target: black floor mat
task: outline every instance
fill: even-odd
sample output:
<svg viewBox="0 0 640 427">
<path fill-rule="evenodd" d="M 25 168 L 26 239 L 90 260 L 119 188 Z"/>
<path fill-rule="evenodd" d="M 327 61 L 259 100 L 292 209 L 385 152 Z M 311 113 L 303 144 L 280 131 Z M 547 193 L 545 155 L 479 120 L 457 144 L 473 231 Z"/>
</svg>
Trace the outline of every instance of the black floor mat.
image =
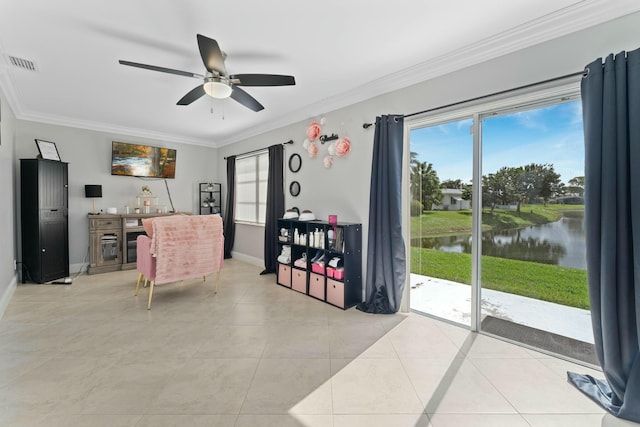
<svg viewBox="0 0 640 427">
<path fill-rule="evenodd" d="M 489 333 L 538 348 L 562 355 L 594 365 L 599 365 L 593 344 L 588 343 L 542 330 L 518 324 L 513 322 L 490 316 L 486 316 L 483 320 L 481 324 L 482 331 Z"/>
</svg>

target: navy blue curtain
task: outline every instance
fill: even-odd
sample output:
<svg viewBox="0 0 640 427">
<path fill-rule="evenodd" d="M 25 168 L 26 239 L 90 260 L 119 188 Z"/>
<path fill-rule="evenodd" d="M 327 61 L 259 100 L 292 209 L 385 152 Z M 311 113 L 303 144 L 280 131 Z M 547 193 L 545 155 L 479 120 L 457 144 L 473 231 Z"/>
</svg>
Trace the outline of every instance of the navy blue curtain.
<svg viewBox="0 0 640 427">
<path fill-rule="evenodd" d="M 225 215 L 223 220 L 224 242 L 224 258 L 227 259 L 232 257 L 231 252 L 233 248 L 235 236 L 234 208 L 235 204 L 235 164 L 236 156 L 229 156 L 227 159 L 227 194 Z"/>
<path fill-rule="evenodd" d="M 279 144 L 268 147 L 269 159 L 267 191 L 265 227 L 264 246 L 264 264 L 265 268 L 260 274 L 276 273 L 278 250 L 278 234 L 277 219 L 284 215 L 284 190 L 283 167 L 284 148 L 282 144 Z"/>
<path fill-rule="evenodd" d="M 627 53 L 623 52 L 615 56 L 609 54 L 604 63 L 599 59 L 588 65 L 582 83 L 582 98 L 585 139 L 585 215 L 588 283 L 596 351 L 606 380 L 599 380 L 587 375 L 568 373 L 569 380 L 591 398 L 617 417 L 640 422 L 640 206 L 640 49 Z"/>
<path fill-rule="evenodd" d="M 366 301 L 356 306 L 359 310 L 371 313 L 393 314 L 399 310 L 406 277 L 406 257 L 404 240 L 402 234 L 402 215 L 401 196 L 404 117 L 396 115 L 376 117 L 370 192 L 369 221 L 367 251 L 366 284 Z"/>
</svg>

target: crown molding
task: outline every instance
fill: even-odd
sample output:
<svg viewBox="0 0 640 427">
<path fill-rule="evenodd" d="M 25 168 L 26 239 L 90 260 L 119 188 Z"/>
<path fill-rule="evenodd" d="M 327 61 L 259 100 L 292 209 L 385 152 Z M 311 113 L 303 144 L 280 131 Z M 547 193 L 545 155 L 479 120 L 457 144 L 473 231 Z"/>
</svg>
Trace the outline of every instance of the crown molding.
<svg viewBox="0 0 640 427">
<path fill-rule="evenodd" d="M 117 126 L 105 123 L 81 120 L 60 116 L 41 114 L 28 114 L 17 118 L 23 120 L 33 121 L 47 124 L 63 126 L 126 136 L 152 139 L 169 142 L 193 145 L 204 146 L 210 148 L 214 148 L 217 146 L 211 141 L 194 138 L 186 138 L 180 135 L 152 131 L 145 129 Z"/>
</svg>

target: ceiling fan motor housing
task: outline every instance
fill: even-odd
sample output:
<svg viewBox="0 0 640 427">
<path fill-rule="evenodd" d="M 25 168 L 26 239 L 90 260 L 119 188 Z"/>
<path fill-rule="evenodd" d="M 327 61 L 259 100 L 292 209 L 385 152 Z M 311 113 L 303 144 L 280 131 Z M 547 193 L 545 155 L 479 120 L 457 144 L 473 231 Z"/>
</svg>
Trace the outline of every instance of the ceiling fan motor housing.
<svg viewBox="0 0 640 427">
<path fill-rule="evenodd" d="M 232 91 L 231 85 L 229 81 L 226 77 L 222 76 L 213 76 L 211 77 L 206 77 L 204 84 L 204 91 L 210 96 L 216 98 L 227 98 L 231 95 Z"/>
</svg>

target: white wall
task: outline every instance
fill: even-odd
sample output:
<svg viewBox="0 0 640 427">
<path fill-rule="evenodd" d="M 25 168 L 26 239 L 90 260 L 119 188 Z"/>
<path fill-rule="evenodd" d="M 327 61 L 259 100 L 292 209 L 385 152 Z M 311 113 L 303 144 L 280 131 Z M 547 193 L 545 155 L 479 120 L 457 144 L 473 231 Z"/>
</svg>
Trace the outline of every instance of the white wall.
<svg viewBox="0 0 640 427">
<path fill-rule="evenodd" d="M 87 214 L 92 210 L 92 200 L 84 197 L 84 184 L 101 184 L 103 197 L 96 200 L 96 211 L 104 210 L 108 207 L 116 207 L 121 214 L 125 205 L 133 206 L 137 203 L 135 196 L 141 193 L 141 185 L 149 185 L 153 194 L 159 196 L 158 203 L 170 206 L 165 185 L 163 180 L 143 180 L 137 177 L 111 176 L 111 142 L 117 141 L 173 148 L 177 149 L 176 178 L 167 180 L 175 209 L 198 214 L 198 182 L 215 181 L 218 175 L 216 149 L 141 138 L 137 138 L 107 133 L 21 120 L 16 120 L 15 168 L 19 175 L 19 158 L 35 158 L 38 153 L 34 138 L 55 142 L 62 160 L 69 163 L 69 235 L 71 272 L 78 271 L 86 257 L 89 243 Z M 18 238 L 17 248 L 19 254 L 20 246 Z M 15 190 L 19 194 L 18 181 Z"/>
<path fill-rule="evenodd" d="M 337 214 L 340 221 L 362 222 L 363 226 L 363 264 L 366 260 L 369 191 L 374 128 L 362 129 L 363 122 L 373 122 L 378 114 L 408 114 L 581 71 L 585 65 L 597 58 L 611 53 L 640 47 L 640 12 L 588 29 L 538 45 L 403 89 L 390 93 L 338 110 L 324 113 L 326 123 L 324 131 L 350 137 L 353 151 L 345 158 L 336 159 L 332 169 L 323 169 L 322 158 L 326 153 L 326 145 L 322 146 L 317 158 L 309 159 L 302 147 L 306 127 L 311 120 L 321 118 L 322 112 L 306 121 L 281 128 L 219 149 L 218 170 L 225 171 L 224 156 L 237 154 L 293 139 L 296 144 L 286 146 L 287 157 L 294 152 L 301 153 L 303 160 L 301 171 L 296 174 L 288 173 L 285 180 L 286 189 L 292 180 L 299 180 L 302 190 L 296 199 L 287 194 L 285 206 L 313 210 L 319 219 L 326 219 L 328 214 Z M 262 247 L 255 244 L 264 230 L 256 227 L 239 226 L 240 232 L 236 234 L 234 251 L 249 254 L 253 257 L 262 258 Z M 218 176 L 226 190 L 225 172 Z"/>
<path fill-rule="evenodd" d="M 0 89 L 0 211 L 0 234 L 1 238 L 0 251 L 0 319 L 3 314 L 15 289 L 17 277 L 14 270 L 15 250 L 15 245 L 9 243 L 15 241 L 15 226 L 16 204 L 14 189 L 14 179 L 15 175 L 13 157 L 14 159 L 14 138 L 15 118 L 5 98 L 4 93 Z"/>
</svg>

